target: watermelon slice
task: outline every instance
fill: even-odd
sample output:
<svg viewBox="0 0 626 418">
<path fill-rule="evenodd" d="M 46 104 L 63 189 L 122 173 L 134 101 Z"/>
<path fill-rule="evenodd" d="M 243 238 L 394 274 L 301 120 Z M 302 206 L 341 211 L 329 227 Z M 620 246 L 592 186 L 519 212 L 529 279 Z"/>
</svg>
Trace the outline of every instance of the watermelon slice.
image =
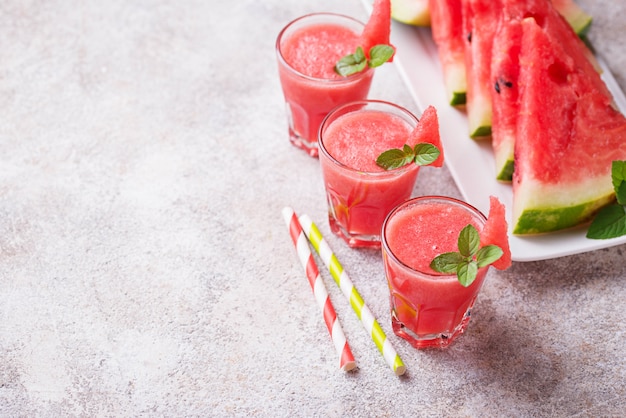
<svg viewBox="0 0 626 418">
<path fill-rule="evenodd" d="M 422 115 L 416 127 L 411 133 L 409 137 L 409 144 L 428 143 L 436 146 L 440 151 L 439 157 L 432 163 L 428 166 L 437 167 L 442 167 L 444 162 L 444 151 L 440 136 L 438 118 L 436 110 L 433 106 L 428 106 Z"/>
<path fill-rule="evenodd" d="M 522 235 L 549 232 L 572 227 L 586 222 L 601 208 L 615 199 L 611 176 L 612 161 L 626 159 L 626 118 L 611 105 L 611 100 L 598 86 L 599 74 L 594 70 L 583 71 L 562 38 L 541 27 L 534 18 L 528 17 L 521 22 L 523 32 L 520 52 L 519 93 L 519 107 L 515 145 L 515 170 L 513 176 L 513 233 Z"/>
<path fill-rule="evenodd" d="M 446 89 L 448 103 L 453 106 L 463 106 L 466 102 L 466 85 L 464 47 L 465 49 L 462 21 L 461 0 L 429 0 L 428 5 L 430 10 L 432 37 L 438 49 L 439 59 L 442 67 L 443 79 Z"/>
<path fill-rule="evenodd" d="M 491 92 L 492 102 L 492 146 L 494 153 L 496 176 L 497 181 L 511 182 L 514 166 L 514 148 L 516 132 L 518 92 L 519 56 L 522 34 L 521 21 L 508 19 L 503 17 L 500 21 L 494 40 L 492 53 L 491 72 L 492 88 Z"/>
<path fill-rule="evenodd" d="M 577 67 L 582 72 L 596 72 L 597 63 L 592 53 L 576 34 L 564 18 L 551 4 L 549 0 L 502 0 L 502 15 L 494 40 L 491 67 L 493 124 L 492 131 L 492 143 L 496 165 L 496 178 L 501 181 L 511 182 L 514 165 L 513 155 L 516 132 L 517 99 L 519 86 L 517 78 L 519 68 L 518 57 L 521 38 L 521 20 L 527 16 L 533 16 L 548 34 L 562 44 L 574 60 Z M 611 96 L 610 92 L 600 77 L 593 77 L 591 80 L 596 88 L 610 100 Z"/>
<path fill-rule="evenodd" d="M 428 3 L 428 0 L 391 0 L 391 18 L 405 24 L 416 26 L 429 26 L 431 22 Z"/>
<path fill-rule="evenodd" d="M 382 44 L 392 46 L 390 42 L 391 18 L 391 7 L 390 0 L 374 0 L 372 12 L 369 19 L 361 33 L 358 45 L 362 47 L 366 56 L 370 59 L 369 52 L 373 46 Z M 393 59 L 393 56 L 389 61 L 390 63 Z"/>
<path fill-rule="evenodd" d="M 498 23 L 501 5 L 499 0 L 462 0 L 463 33 L 465 34 L 465 61 L 467 84 L 467 100 L 466 104 L 470 138 L 478 139 L 491 136 L 492 115 L 490 67 L 492 55 L 492 45 Z"/>
<path fill-rule="evenodd" d="M 481 246 L 496 245 L 502 249 L 503 255 L 491 265 L 500 270 L 504 270 L 511 266 L 512 262 L 512 258 L 508 236 L 508 228 L 505 215 L 505 206 L 494 196 L 490 196 L 490 208 L 486 223 L 480 235 Z"/>
</svg>

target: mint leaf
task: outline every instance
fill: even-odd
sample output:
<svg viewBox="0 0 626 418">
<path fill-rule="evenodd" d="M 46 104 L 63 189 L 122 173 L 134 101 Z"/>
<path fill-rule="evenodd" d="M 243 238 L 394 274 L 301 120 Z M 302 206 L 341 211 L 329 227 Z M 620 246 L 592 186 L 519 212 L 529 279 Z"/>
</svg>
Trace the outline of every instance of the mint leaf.
<svg viewBox="0 0 626 418">
<path fill-rule="evenodd" d="M 414 151 L 415 157 L 415 161 L 417 164 L 422 166 L 431 164 L 439 157 L 441 153 L 439 149 L 435 146 L 429 143 L 419 143 L 415 145 Z"/>
<path fill-rule="evenodd" d="M 345 77 L 362 71 L 367 67 L 374 68 L 380 66 L 391 59 L 395 51 L 390 45 L 379 44 L 372 47 L 369 51 L 370 60 L 367 58 L 362 47 L 358 46 L 355 53 L 346 55 L 338 61 L 334 68 L 336 73 Z"/>
<path fill-rule="evenodd" d="M 388 170 L 395 169 L 411 163 L 414 159 L 415 155 L 413 151 L 410 146 L 405 146 L 403 150 L 397 149 L 390 149 L 382 153 L 377 157 L 376 162 L 377 165 Z"/>
<path fill-rule="evenodd" d="M 612 177 L 612 182 L 616 196 L 617 203 L 606 206 L 598 212 L 587 230 L 586 237 L 592 239 L 607 239 L 614 238 L 626 235 L 626 161 L 621 161 L 617 160 L 612 162 L 612 167 L 611 171 Z"/>
<path fill-rule="evenodd" d="M 369 52 L 370 58 L 368 65 L 373 68 L 380 66 L 390 60 L 394 53 L 394 49 L 388 45 L 380 44 L 372 47 Z"/>
<path fill-rule="evenodd" d="M 429 143 L 419 143 L 413 148 L 406 144 L 404 145 L 402 150 L 393 148 L 395 149 L 386 150 L 377 157 L 376 162 L 377 165 L 387 170 L 395 169 L 409 164 L 414 163 L 421 166 L 430 164 L 436 160 L 440 154 L 439 148 Z"/>
<path fill-rule="evenodd" d="M 461 254 L 457 252 L 450 252 L 441 254 L 434 258 L 431 262 L 430 267 L 437 272 L 449 274 L 456 273 L 459 265 L 465 262 L 465 258 Z"/>
<path fill-rule="evenodd" d="M 477 275 L 478 270 L 478 266 L 476 261 L 470 260 L 472 261 L 466 261 L 459 266 L 457 270 L 457 276 L 460 283 L 462 285 L 465 287 L 469 286 L 475 279 Z"/>
<path fill-rule="evenodd" d="M 465 257 L 472 257 L 478 251 L 480 243 L 479 235 L 476 229 L 473 225 L 469 224 L 460 231 L 458 239 L 458 246 L 460 254 Z"/>
<path fill-rule="evenodd" d="M 430 266 L 434 271 L 445 274 L 449 274 L 456 273 L 459 283 L 466 287 L 472 284 L 476 278 L 479 268 L 486 267 L 499 259 L 503 254 L 503 250 L 499 247 L 495 245 L 488 245 L 480 248 L 480 237 L 476 228 L 472 225 L 468 224 L 460 231 L 457 243 L 459 252 L 449 252 L 440 254 L 431 261 Z"/>
<path fill-rule="evenodd" d="M 483 267 L 488 265 L 498 260 L 503 254 L 503 250 L 499 247 L 495 245 L 487 245 L 479 250 L 476 254 L 476 259 L 478 263 L 478 268 Z"/>
<path fill-rule="evenodd" d="M 335 66 L 335 70 L 339 75 L 346 76 L 362 71 L 367 65 L 367 60 L 363 51 L 362 47 L 358 46 L 354 54 L 350 54 L 343 57 L 339 60 Z"/>
<path fill-rule="evenodd" d="M 612 183 L 614 187 L 616 194 L 618 204 L 622 205 L 626 205 L 626 161 L 612 161 Z"/>
<path fill-rule="evenodd" d="M 601 209 L 596 216 L 589 227 L 586 236 L 587 238 L 596 239 L 606 239 L 619 237 L 626 234 L 626 207 L 619 204 L 612 204 Z"/>
</svg>

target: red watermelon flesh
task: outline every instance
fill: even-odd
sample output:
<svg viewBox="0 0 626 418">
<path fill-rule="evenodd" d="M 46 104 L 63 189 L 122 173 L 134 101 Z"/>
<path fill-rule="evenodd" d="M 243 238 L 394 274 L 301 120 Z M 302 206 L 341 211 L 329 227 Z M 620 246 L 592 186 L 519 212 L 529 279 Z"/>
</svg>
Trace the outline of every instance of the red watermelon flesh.
<svg viewBox="0 0 626 418">
<path fill-rule="evenodd" d="M 436 167 L 442 167 L 444 162 L 444 152 L 440 136 L 438 118 L 436 110 L 433 106 L 428 106 L 422 115 L 417 125 L 410 135 L 408 144 L 429 143 L 436 146 L 441 151 L 440 156 L 429 166 Z"/>
<path fill-rule="evenodd" d="M 463 29 L 465 36 L 465 60 L 467 84 L 467 92 L 466 103 L 469 129 L 469 133 L 472 138 L 490 137 L 491 133 L 492 116 L 490 66 L 492 54 L 492 45 L 498 22 L 501 7 L 500 0 L 462 0 Z"/>
<path fill-rule="evenodd" d="M 603 89 L 598 88 L 598 73 L 594 71 L 582 71 L 566 42 L 543 27 L 533 18 L 527 18 L 522 21 L 523 35 L 520 53 L 519 93 L 519 108 L 515 146 L 515 169 L 513 177 L 514 206 L 513 211 L 513 233 L 528 234 L 554 231 L 578 225 L 590 219 L 598 209 L 615 199 L 611 178 L 611 161 L 626 159 L 626 118 L 612 107 Z"/>
<path fill-rule="evenodd" d="M 464 105 L 466 101 L 466 93 L 465 58 L 464 54 L 465 44 L 464 39 L 461 0 L 429 0 L 429 7 L 433 40 L 437 46 L 439 58 L 441 64 L 444 82 L 447 92 L 448 103 L 454 106 Z"/>
<path fill-rule="evenodd" d="M 512 259 L 508 237 L 508 228 L 505 213 L 505 206 L 494 196 L 490 196 L 490 208 L 486 223 L 480 235 L 481 246 L 496 245 L 502 249 L 503 255 L 491 265 L 500 270 L 504 270 L 511 266 Z"/>
<path fill-rule="evenodd" d="M 390 42 L 391 20 L 391 4 L 390 0 L 374 0 L 372 12 L 368 21 L 365 26 L 360 38 L 359 45 L 363 48 L 364 52 L 368 58 L 370 57 L 369 52 L 372 47 L 378 45 L 388 45 L 393 47 Z M 390 63 L 393 59 L 393 56 L 389 61 Z"/>
</svg>

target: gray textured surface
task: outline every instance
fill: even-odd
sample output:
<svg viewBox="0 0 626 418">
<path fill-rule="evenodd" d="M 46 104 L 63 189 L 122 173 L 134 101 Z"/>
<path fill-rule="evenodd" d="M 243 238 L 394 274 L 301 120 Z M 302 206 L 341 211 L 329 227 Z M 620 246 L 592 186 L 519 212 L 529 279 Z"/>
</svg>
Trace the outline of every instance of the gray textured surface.
<svg viewBox="0 0 626 418">
<path fill-rule="evenodd" d="M 0 10 L 0 416 L 431 416 L 619 416 L 626 408 L 625 246 L 555 260 L 514 264 L 510 271 L 490 273 L 467 334 L 447 351 L 418 352 L 390 333 L 387 293 L 379 252 L 349 250 L 328 233 L 318 162 L 289 145 L 273 50 L 275 35 L 287 21 L 304 13 L 323 10 L 343 12 L 365 19 L 360 1 L 122 1 L 5 1 Z M 324 276 L 359 366 L 358 372 L 342 373 L 279 213 L 285 204 L 310 215 L 330 241 L 372 311 L 378 317 L 409 369 L 401 379 L 391 373 L 328 275 Z M 579 0 L 596 18 L 590 37 L 626 89 L 625 2 Z M 371 95 L 416 109 L 392 64 L 377 72 Z M 460 195 L 446 170 L 423 169 L 414 194 Z"/>
</svg>

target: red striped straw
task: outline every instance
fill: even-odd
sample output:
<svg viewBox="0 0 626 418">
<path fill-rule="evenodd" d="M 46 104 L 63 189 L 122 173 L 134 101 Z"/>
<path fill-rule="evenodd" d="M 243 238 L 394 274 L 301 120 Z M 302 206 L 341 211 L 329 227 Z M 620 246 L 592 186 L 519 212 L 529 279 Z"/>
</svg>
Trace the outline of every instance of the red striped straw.
<svg viewBox="0 0 626 418">
<path fill-rule="evenodd" d="M 345 371 L 349 371 L 355 368 L 356 364 L 352 353 L 340 324 L 324 283 L 321 278 L 316 264 L 310 250 L 308 241 L 298 219 L 293 209 L 289 207 L 285 207 L 282 212 L 297 253 L 317 302 L 322 311 L 324 320 L 340 359 L 340 368 Z"/>
</svg>

